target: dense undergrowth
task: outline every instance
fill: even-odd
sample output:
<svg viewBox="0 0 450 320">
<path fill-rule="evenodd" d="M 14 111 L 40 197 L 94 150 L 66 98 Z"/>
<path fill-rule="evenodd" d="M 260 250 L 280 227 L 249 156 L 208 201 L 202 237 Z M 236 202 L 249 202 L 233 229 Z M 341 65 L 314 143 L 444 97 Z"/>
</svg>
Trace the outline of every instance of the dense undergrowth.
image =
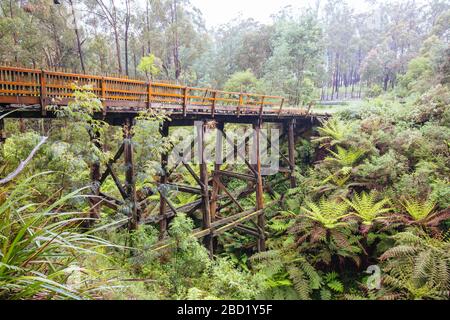
<svg viewBox="0 0 450 320">
<path fill-rule="evenodd" d="M 1 172 L 3 176 L 17 167 L 39 140 L 39 132 L 51 137 L 17 179 L 0 187 L 0 299 L 346 299 L 449 299 L 450 283 L 450 241 L 448 232 L 450 215 L 450 94 L 448 74 L 448 50 L 435 39 L 428 40 L 420 57 L 413 60 L 396 90 L 337 113 L 316 130 L 312 139 L 300 139 L 296 146 L 298 187 L 289 191 L 282 208 L 268 208 L 270 234 L 267 252 L 255 254 L 250 238 L 231 231 L 221 238 L 216 258 L 211 261 L 206 250 L 190 233 L 196 226 L 194 220 L 183 215 L 177 216 L 170 225 L 169 234 L 175 245 L 159 252 L 151 250 L 158 237 L 156 228 L 144 225 L 131 234 L 124 228 L 126 205 L 116 211 L 105 208 L 101 212 L 103 220 L 88 232 L 82 228 L 90 205 L 84 196 L 89 185 L 89 167 L 93 162 L 107 162 L 119 145 L 122 132 L 100 121 L 94 122 L 91 115 L 99 101 L 87 88 L 80 88 L 74 103 L 61 112 L 64 117 L 53 122 L 51 132 L 39 121 L 29 121 L 27 132 L 18 132 L 15 121 L 6 122 L 10 135 L 2 147 Z M 159 172 L 158 155 L 170 145 L 157 134 L 162 115 L 143 115 L 133 131 L 138 189 L 153 185 Z M 151 202 L 144 215 L 149 216 L 157 211 L 158 197 L 150 197 Z M 101 190 L 119 196 L 110 177 Z M 173 199 L 178 206 L 192 200 L 177 194 Z M 90 143 L 87 129 L 100 138 Z M 94 145 L 98 142 L 105 146 L 105 153 L 99 152 Z M 180 183 L 188 183 L 186 175 L 177 174 Z M 233 189 L 242 188 L 238 182 L 232 182 Z M 281 194 L 287 190 L 274 190 Z"/>
</svg>

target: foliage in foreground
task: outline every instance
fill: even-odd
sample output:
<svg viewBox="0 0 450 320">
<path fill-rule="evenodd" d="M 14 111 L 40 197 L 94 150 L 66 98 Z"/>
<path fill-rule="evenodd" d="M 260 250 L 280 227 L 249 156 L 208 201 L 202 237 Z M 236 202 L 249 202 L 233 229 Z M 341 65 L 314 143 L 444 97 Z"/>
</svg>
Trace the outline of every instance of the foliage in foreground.
<svg viewBox="0 0 450 320">
<path fill-rule="evenodd" d="M 34 187 L 41 175 L 29 178 L 14 186 L 2 187 L 0 191 L 0 299 L 79 299 L 91 297 L 96 291 L 96 286 L 91 283 L 82 283 L 74 280 L 73 275 L 79 273 L 95 273 L 80 266 L 79 260 L 81 256 L 98 255 L 97 248 L 109 246 L 108 242 L 88 234 L 79 232 L 77 228 L 85 218 L 79 213 L 66 212 L 64 208 L 67 202 L 80 195 L 78 190 L 59 199 L 45 198 L 40 202 L 36 202 L 32 199 L 36 194 Z"/>
</svg>

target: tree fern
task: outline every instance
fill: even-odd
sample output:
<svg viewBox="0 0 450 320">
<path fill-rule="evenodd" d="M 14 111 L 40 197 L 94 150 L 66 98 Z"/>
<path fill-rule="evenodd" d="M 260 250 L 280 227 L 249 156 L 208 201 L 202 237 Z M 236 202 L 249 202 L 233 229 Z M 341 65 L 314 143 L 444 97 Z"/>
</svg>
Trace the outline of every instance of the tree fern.
<svg viewBox="0 0 450 320">
<path fill-rule="evenodd" d="M 346 149 L 337 145 L 337 152 L 329 150 L 332 156 L 326 157 L 324 161 L 333 163 L 337 163 L 339 165 L 344 168 L 350 168 L 354 166 L 362 157 L 365 153 L 365 151 L 361 149 L 353 148 Z"/>
<path fill-rule="evenodd" d="M 392 210 L 392 208 L 385 208 L 390 202 L 389 198 L 384 198 L 378 202 L 376 192 L 372 191 L 369 193 L 364 192 L 361 194 L 355 194 L 351 201 L 347 199 L 343 200 L 354 210 L 354 214 L 363 220 L 363 223 L 367 225 L 372 225 L 374 221 L 384 214 Z"/>
<path fill-rule="evenodd" d="M 318 128 L 318 133 L 319 131 L 320 136 L 312 140 L 315 142 L 321 143 L 321 145 L 327 144 L 332 146 L 342 142 L 347 134 L 350 132 L 350 127 L 345 123 L 337 117 L 334 117 L 328 121 Z"/>
<path fill-rule="evenodd" d="M 409 215 L 411 217 L 416 221 L 420 221 L 425 219 L 431 215 L 436 205 L 437 204 L 433 201 L 429 199 L 427 201 L 423 202 L 420 201 L 415 199 L 405 199 L 402 203 L 403 206 Z"/>
<path fill-rule="evenodd" d="M 346 224 L 340 221 L 344 218 L 350 215 L 348 213 L 348 205 L 344 202 L 339 201 L 334 199 L 327 199 L 323 196 L 318 203 L 306 201 L 306 207 L 301 208 L 305 215 L 308 218 L 318 222 L 328 229 L 332 229 L 341 226 Z"/>
</svg>

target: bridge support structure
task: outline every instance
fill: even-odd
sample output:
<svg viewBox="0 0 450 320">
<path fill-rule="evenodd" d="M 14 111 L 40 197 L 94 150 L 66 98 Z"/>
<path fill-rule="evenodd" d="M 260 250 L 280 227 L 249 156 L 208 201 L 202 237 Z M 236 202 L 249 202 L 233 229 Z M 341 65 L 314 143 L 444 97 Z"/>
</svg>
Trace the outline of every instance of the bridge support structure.
<svg viewBox="0 0 450 320">
<path fill-rule="evenodd" d="M 105 168 L 102 173 L 100 159 L 96 159 L 91 165 L 90 171 L 91 183 L 91 192 L 89 200 L 91 205 L 89 217 L 90 219 L 89 225 L 93 224 L 95 220 L 100 219 L 100 211 L 102 204 L 114 210 L 120 210 L 129 217 L 128 224 L 128 229 L 133 230 L 137 229 L 140 222 L 141 212 L 137 196 L 135 182 L 135 172 L 132 137 L 133 137 L 133 118 L 126 118 L 122 127 L 123 135 L 123 139 L 113 158 L 112 158 L 105 164 Z M 102 192 L 101 187 L 109 176 L 111 177 L 120 194 L 121 199 L 115 198 Z M 125 182 L 122 183 L 113 166 L 123 156 L 125 178 Z M 89 131 L 91 141 L 99 152 L 103 152 L 99 134 L 91 131 Z M 144 195 L 149 197 L 148 190 L 144 190 Z"/>
<path fill-rule="evenodd" d="M 252 121 L 252 135 L 247 135 L 239 145 L 228 135 L 224 122 L 207 119 L 197 123 L 195 138 L 169 169 L 169 150 L 161 154 L 161 170 L 156 188 L 136 191 L 136 182 L 133 152 L 133 119 L 127 119 L 123 122 L 123 140 L 114 157 L 107 162 L 105 170 L 101 171 L 100 162 L 94 162 L 91 167 L 92 192 L 90 216 L 91 220 L 100 219 L 100 206 L 104 205 L 117 210 L 124 208 L 123 212 L 129 217 L 128 229 L 134 230 L 141 224 L 159 224 L 159 236 L 160 244 L 167 240 L 169 223 L 177 214 L 182 212 L 195 218 L 195 211 L 201 213 L 198 232 L 212 257 L 218 245 L 218 236 L 231 229 L 255 238 L 258 252 L 266 250 L 265 211 L 264 194 L 266 192 L 273 196 L 273 186 L 264 181 L 261 160 L 261 147 L 264 138 L 270 144 L 270 140 L 262 130 L 261 121 Z M 296 186 L 294 173 L 295 167 L 295 123 L 291 121 L 283 124 L 288 143 L 288 156 L 284 155 L 278 150 L 287 165 L 279 170 L 289 176 L 276 183 L 284 183 L 287 179 L 292 187 Z M 172 175 L 181 165 L 195 181 L 195 185 L 183 185 L 170 182 Z M 213 167 L 209 166 L 206 156 L 206 136 L 212 128 L 216 130 Z M 146 198 L 156 193 L 160 195 L 158 215 L 143 217 L 146 207 Z M 174 191 L 198 196 L 196 200 L 177 208 L 171 200 L 171 195 Z M 102 192 L 100 187 L 110 175 L 122 198 L 117 199 Z M 245 165 L 246 172 L 239 172 L 238 167 L 226 164 L 227 170 L 224 170 L 225 162 L 230 156 L 240 158 Z M 121 182 L 113 167 L 123 155 L 125 182 Z M 165 121 L 160 128 L 161 137 L 167 139 L 170 135 L 170 128 L 177 125 Z M 246 187 L 239 190 L 230 191 L 228 184 L 233 181 L 245 181 Z M 197 150 L 198 168 L 186 158 L 186 154 L 192 155 Z M 249 199 L 253 196 L 254 208 L 249 209 L 242 203 L 242 199 Z M 102 148 L 98 136 L 91 134 L 91 140 L 101 152 Z M 248 157 L 239 151 L 248 150 L 250 138 L 252 138 L 252 149 Z M 231 150 L 225 150 L 224 146 L 231 146 Z"/>
<path fill-rule="evenodd" d="M 155 188 L 146 188 L 136 191 L 136 173 L 134 160 L 133 133 L 134 117 L 127 117 L 121 122 L 123 138 L 115 154 L 107 163 L 101 164 L 100 159 L 93 161 L 90 169 L 91 187 L 89 200 L 90 205 L 88 226 L 92 226 L 101 216 L 101 207 L 105 206 L 123 213 L 129 218 L 127 224 L 128 230 L 136 230 L 140 224 L 154 224 L 159 225 L 161 243 L 167 240 L 169 222 L 179 213 L 185 213 L 194 218 L 197 211 L 201 214 L 201 219 L 197 220 L 199 227 L 196 234 L 203 238 L 203 242 L 212 257 L 218 245 L 218 237 L 225 232 L 232 229 L 256 239 L 256 246 L 258 251 L 266 250 L 265 212 L 264 193 L 273 195 L 272 186 L 263 179 L 261 159 L 261 146 L 265 138 L 270 146 L 270 138 L 263 132 L 261 120 L 244 123 L 253 127 L 252 135 L 247 136 L 237 145 L 226 129 L 226 122 L 207 118 L 200 121 L 202 125 L 197 125 L 195 139 L 183 153 L 182 157 L 169 169 L 170 151 L 161 154 L 161 172 Z M 283 155 L 279 150 L 281 161 L 288 165 L 279 169 L 288 177 L 276 183 L 283 183 L 288 180 L 291 188 L 296 187 L 295 174 L 295 121 L 291 120 L 281 123 L 288 143 L 288 156 Z M 171 183 L 171 177 L 180 165 L 196 182 L 195 186 Z M 172 191 L 197 195 L 197 199 L 178 208 L 173 204 L 170 195 Z M 216 130 L 214 155 L 212 166 L 208 166 L 206 155 L 206 137 L 212 128 Z M 158 193 L 160 197 L 158 214 L 154 216 L 144 216 L 148 197 Z M 119 199 L 102 192 L 102 186 L 110 176 L 120 195 Z M 166 121 L 161 125 L 160 132 L 162 138 L 166 139 L 170 137 L 170 128 L 177 126 L 184 126 L 184 123 L 173 123 Z M 104 152 L 99 134 L 89 130 L 90 141 L 100 152 Z M 186 151 L 193 153 L 195 148 L 200 163 L 197 167 L 184 158 Z M 241 158 L 243 166 L 236 166 L 225 164 L 230 155 Z M 229 184 L 233 181 L 245 181 L 246 187 L 239 190 L 230 190 Z M 248 150 L 250 138 L 253 142 L 249 158 L 241 154 L 242 149 Z M 255 204 L 254 209 L 242 204 L 242 200 L 251 198 Z M 0 137 L 4 137 L 4 121 L 0 120 Z M 231 146 L 232 150 L 225 150 L 227 146 Z M 117 174 L 123 167 L 122 175 Z M 246 169 L 243 173 L 242 167 Z"/>
</svg>

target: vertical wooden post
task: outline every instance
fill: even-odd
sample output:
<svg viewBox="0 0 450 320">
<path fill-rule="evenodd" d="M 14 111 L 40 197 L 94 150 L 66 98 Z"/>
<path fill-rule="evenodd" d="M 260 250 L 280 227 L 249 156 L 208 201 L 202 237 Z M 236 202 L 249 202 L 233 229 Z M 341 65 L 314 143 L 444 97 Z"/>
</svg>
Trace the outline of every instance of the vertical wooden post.
<svg viewBox="0 0 450 320">
<path fill-rule="evenodd" d="M 259 114 L 259 119 L 261 120 L 259 120 L 261 123 L 262 119 L 262 118 L 264 110 L 264 104 L 265 96 L 263 96 L 261 102 Z"/>
<path fill-rule="evenodd" d="M 187 113 L 188 98 L 189 88 L 187 87 L 185 87 L 184 90 L 183 108 L 183 117 L 186 117 Z"/>
<path fill-rule="evenodd" d="M 201 187 L 202 191 L 202 200 L 203 204 L 202 209 L 203 213 L 202 222 L 202 226 L 203 230 L 210 229 L 211 227 L 211 216 L 209 199 L 208 178 L 208 174 L 207 165 L 205 157 L 205 140 L 204 136 L 206 132 L 207 127 L 205 122 L 201 125 L 197 126 L 197 131 L 199 151 L 200 173 L 200 179 L 202 183 Z M 214 235 L 210 234 L 204 238 L 204 243 L 206 247 L 209 251 L 211 259 L 213 256 L 213 236 Z"/>
<path fill-rule="evenodd" d="M 91 195 L 94 196 L 89 199 L 90 205 L 89 218 L 92 219 L 100 219 L 100 201 L 99 197 L 100 193 L 100 181 L 101 177 L 100 166 L 100 162 L 101 161 L 97 160 L 91 164 L 90 172 L 91 186 Z M 99 140 L 100 139 L 100 135 L 91 131 L 90 136 L 91 141 L 99 150 L 103 150 Z M 90 220 L 88 225 L 93 225 L 94 221 Z"/>
<path fill-rule="evenodd" d="M 150 81 L 148 84 L 148 91 L 147 104 L 147 108 L 150 109 L 152 105 L 151 106 L 152 92 L 152 86 Z"/>
<path fill-rule="evenodd" d="M 290 186 L 291 188 L 295 188 L 297 186 L 296 181 L 294 174 L 295 170 L 295 144 L 294 127 L 295 125 L 294 120 L 290 120 L 288 124 L 288 148 L 289 152 L 290 180 Z"/>
<path fill-rule="evenodd" d="M 279 113 L 278 111 L 279 117 L 281 114 L 283 109 L 283 105 L 285 100 L 283 97 L 280 105 Z"/>
<path fill-rule="evenodd" d="M 103 107 L 103 114 L 105 117 L 107 112 L 106 99 L 106 82 L 104 77 L 102 77 L 101 82 L 101 95 Z"/>
<path fill-rule="evenodd" d="M 134 166 L 132 138 L 132 123 L 133 119 L 128 118 L 123 128 L 124 146 L 125 170 L 125 191 L 127 195 L 128 204 L 130 207 L 130 212 L 131 210 L 129 225 L 129 230 L 136 230 L 138 226 L 140 218 L 138 212 L 136 201 L 135 173 Z"/>
<path fill-rule="evenodd" d="M 160 197 L 160 201 L 159 214 L 161 218 L 159 228 L 160 228 L 160 232 L 159 236 L 160 240 L 164 239 L 167 233 L 168 221 L 166 215 L 166 202 L 163 197 Z M 168 161 L 168 154 L 169 153 L 165 152 L 161 154 L 161 170 L 162 170 L 160 178 L 160 187 L 168 183 L 168 175 L 167 171 Z M 160 128 L 160 133 L 163 138 L 167 138 L 169 135 L 169 124 L 165 121 Z M 164 190 L 160 190 L 160 192 L 164 192 Z"/>
<path fill-rule="evenodd" d="M 260 143 L 260 136 L 261 122 L 258 121 L 257 123 L 253 125 L 254 132 L 253 147 L 256 162 L 255 166 L 256 176 L 256 209 L 259 210 L 264 209 L 263 188 L 263 184 L 261 172 Z M 266 250 L 265 239 L 265 215 L 263 211 L 262 213 L 258 215 L 257 221 L 257 225 L 259 230 L 259 236 L 258 243 L 257 247 L 259 252 Z"/>
<path fill-rule="evenodd" d="M 223 138 L 222 134 L 224 129 L 224 122 L 219 122 L 216 126 L 216 136 L 215 157 L 215 161 L 214 172 L 219 171 L 221 168 L 223 157 Z M 219 192 L 219 186 L 216 181 L 216 179 L 213 179 L 213 187 L 212 189 L 210 210 L 211 214 L 211 221 L 214 222 L 217 209 L 217 200 Z M 218 174 L 214 173 L 213 176 L 215 178 L 219 178 Z"/>
<path fill-rule="evenodd" d="M 212 108 L 211 115 L 213 119 L 215 116 L 216 109 L 216 105 L 217 91 L 214 91 L 213 94 L 212 99 L 213 97 L 212 104 Z"/>
<path fill-rule="evenodd" d="M 239 102 L 237 110 L 237 115 L 238 119 L 240 117 L 241 109 L 241 108 L 243 104 L 243 95 L 241 92 L 239 95 Z"/>
<path fill-rule="evenodd" d="M 40 77 L 40 96 L 41 112 L 42 116 L 46 116 L 46 99 L 47 95 L 46 78 L 46 74 L 44 70 L 41 70 Z"/>
</svg>

